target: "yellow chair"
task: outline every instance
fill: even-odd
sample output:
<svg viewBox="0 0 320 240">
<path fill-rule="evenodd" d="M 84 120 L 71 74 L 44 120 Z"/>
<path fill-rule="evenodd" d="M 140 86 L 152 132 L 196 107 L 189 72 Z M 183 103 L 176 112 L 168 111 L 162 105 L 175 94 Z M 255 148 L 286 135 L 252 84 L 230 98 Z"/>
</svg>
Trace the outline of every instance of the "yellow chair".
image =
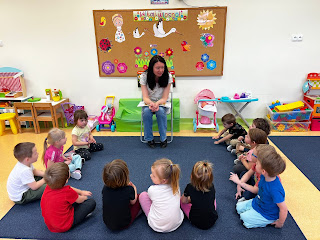
<svg viewBox="0 0 320 240">
<path fill-rule="evenodd" d="M 5 130 L 5 121 L 8 120 L 10 124 L 11 128 L 13 134 L 17 134 L 18 133 L 17 129 L 17 125 L 15 120 L 16 114 L 14 113 L 4 113 L 0 114 L 0 136 L 3 135 L 3 134 Z"/>
</svg>

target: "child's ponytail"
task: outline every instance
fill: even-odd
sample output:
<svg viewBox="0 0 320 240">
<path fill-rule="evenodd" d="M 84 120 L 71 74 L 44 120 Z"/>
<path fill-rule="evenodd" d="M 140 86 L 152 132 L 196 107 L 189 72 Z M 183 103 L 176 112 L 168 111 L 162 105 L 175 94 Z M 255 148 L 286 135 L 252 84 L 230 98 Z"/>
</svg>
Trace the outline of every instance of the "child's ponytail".
<svg viewBox="0 0 320 240">
<path fill-rule="evenodd" d="M 171 170 L 171 185 L 173 192 L 174 195 L 179 192 L 179 186 L 180 170 L 179 165 L 175 164 L 171 164 L 170 166 Z"/>
<path fill-rule="evenodd" d="M 48 146 L 47 141 L 48 135 L 46 139 L 45 137 L 44 144 L 42 157 L 43 165 L 45 165 L 45 154 L 47 150 Z"/>
</svg>

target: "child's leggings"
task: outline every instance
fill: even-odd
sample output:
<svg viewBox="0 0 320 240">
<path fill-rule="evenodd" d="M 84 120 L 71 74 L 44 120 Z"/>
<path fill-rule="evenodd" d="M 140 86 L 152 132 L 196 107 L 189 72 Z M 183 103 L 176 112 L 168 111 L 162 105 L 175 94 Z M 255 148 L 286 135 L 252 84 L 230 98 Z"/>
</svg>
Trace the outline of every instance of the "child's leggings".
<svg viewBox="0 0 320 240">
<path fill-rule="evenodd" d="M 96 203 L 94 199 L 93 198 L 89 198 L 82 203 L 73 203 L 72 205 L 74 209 L 74 219 L 72 227 L 80 223 L 86 218 L 89 213 L 93 212 L 96 206 Z"/>
<path fill-rule="evenodd" d="M 189 219 L 189 216 L 192 204 L 190 203 L 183 203 L 180 201 L 181 208 L 183 212 L 184 212 L 188 219 Z M 215 208 L 216 210 L 216 199 L 214 202 Z"/>
<path fill-rule="evenodd" d="M 74 151 L 82 157 L 80 158 L 84 158 L 86 161 L 91 159 L 91 152 L 94 152 L 103 150 L 104 147 L 103 144 L 99 143 L 91 143 L 89 149 L 84 148 L 80 148 Z"/>
<path fill-rule="evenodd" d="M 76 154 L 77 155 L 73 155 L 72 158 L 72 160 L 70 164 L 68 165 L 70 172 L 74 172 L 77 169 L 81 169 L 82 167 L 82 161 L 81 156 Z"/>
<path fill-rule="evenodd" d="M 147 192 L 142 192 L 139 196 L 139 201 L 142 209 L 146 216 L 148 216 L 148 214 L 149 214 L 152 202 Z"/>
</svg>

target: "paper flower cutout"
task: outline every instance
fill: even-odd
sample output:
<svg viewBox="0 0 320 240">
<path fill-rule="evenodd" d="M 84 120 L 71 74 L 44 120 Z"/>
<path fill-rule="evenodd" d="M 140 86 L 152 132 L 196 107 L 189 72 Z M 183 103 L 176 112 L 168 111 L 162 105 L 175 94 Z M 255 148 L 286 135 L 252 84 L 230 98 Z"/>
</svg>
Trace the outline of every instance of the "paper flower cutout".
<svg viewBox="0 0 320 240">
<path fill-rule="evenodd" d="M 144 70 L 147 70 L 148 68 L 147 64 L 146 66 L 145 64 L 143 67 Z"/>
<path fill-rule="evenodd" d="M 214 36 L 211 34 L 207 34 L 205 40 L 208 44 L 212 43 L 214 39 Z"/>
<path fill-rule="evenodd" d="M 126 73 L 127 69 L 127 65 L 124 63 L 119 63 L 117 67 L 117 69 L 119 72 L 120 73 Z"/>
<path fill-rule="evenodd" d="M 213 37 L 215 36 L 209 33 L 203 33 L 200 38 L 201 42 L 202 42 L 203 46 L 208 47 L 213 47 L 213 41 L 215 37 Z"/>
<path fill-rule="evenodd" d="M 204 63 L 202 62 L 197 62 L 196 67 L 197 71 L 202 71 L 204 68 Z"/>
<path fill-rule="evenodd" d="M 138 68 L 138 64 L 135 64 L 135 68 Z"/>
<path fill-rule="evenodd" d="M 118 64 L 118 59 L 115 59 L 114 62 L 116 64 Z"/>
<path fill-rule="evenodd" d="M 173 55 L 173 50 L 170 48 L 169 47 L 166 51 L 166 55 L 169 56 L 169 57 Z"/>
<path fill-rule="evenodd" d="M 210 70 L 214 70 L 216 67 L 216 61 L 210 60 L 207 62 L 207 68 Z"/>
<path fill-rule="evenodd" d="M 209 55 L 207 54 L 202 54 L 201 59 L 204 63 L 205 62 L 209 61 Z"/>
<path fill-rule="evenodd" d="M 139 47 L 135 47 L 137 48 L 134 48 L 134 52 L 136 55 L 140 55 L 142 51 L 143 50 Z"/>
<path fill-rule="evenodd" d="M 171 66 L 171 69 L 174 69 L 174 66 Z"/>
<path fill-rule="evenodd" d="M 165 56 L 163 52 L 159 53 L 159 56 L 164 57 Z"/>
<path fill-rule="evenodd" d="M 158 54 L 158 50 L 154 48 L 152 49 L 151 49 L 150 53 L 152 53 L 150 54 L 154 56 Z"/>
<path fill-rule="evenodd" d="M 109 61 L 105 61 L 107 62 L 102 63 L 102 70 L 105 74 L 109 75 L 113 73 L 114 73 L 115 69 L 115 65 L 111 62 Z"/>
<path fill-rule="evenodd" d="M 145 52 L 144 53 L 145 57 L 148 57 L 149 56 L 149 52 L 147 51 Z"/>
</svg>

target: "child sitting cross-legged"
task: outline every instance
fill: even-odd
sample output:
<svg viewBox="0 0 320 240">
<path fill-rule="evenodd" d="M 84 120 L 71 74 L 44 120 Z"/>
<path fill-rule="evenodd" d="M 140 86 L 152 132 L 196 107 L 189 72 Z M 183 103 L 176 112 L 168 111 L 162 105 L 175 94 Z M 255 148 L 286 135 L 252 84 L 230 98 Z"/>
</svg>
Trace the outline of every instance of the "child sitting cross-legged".
<svg viewBox="0 0 320 240">
<path fill-rule="evenodd" d="M 271 128 L 269 123 L 268 120 L 267 120 L 263 118 L 258 118 L 254 119 L 250 128 L 251 129 L 255 128 L 263 130 L 266 134 L 267 136 L 270 134 Z M 231 153 L 238 156 L 243 153 L 245 153 L 249 151 L 251 149 L 249 145 L 245 143 L 243 143 L 244 137 L 242 136 L 241 135 L 238 139 L 239 142 L 236 144 L 236 148 L 231 150 Z"/>
<path fill-rule="evenodd" d="M 81 190 L 66 185 L 70 176 L 69 168 L 68 165 L 62 162 L 58 162 L 49 167 L 45 172 L 44 178 L 47 184 L 47 186 L 43 194 L 41 201 L 41 208 L 44 221 L 48 228 L 52 232 L 65 232 L 76 225 L 84 221 L 87 216 L 92 213 L 96 206 L 96 202 L 93 198 L 87 199 L 93 194 L 89 191 Z"/>
<path fill-rule="evenodd" d="M 224 142 L 228 145 L 226 150 L 230 151 L 235 147 L 239 137 L 242 136 L 244 137 L 247 133 L 245 129 L 239 124 L 236 121 L 236 119 L 234 115 L 230 113 L 224 115 L 221 119 L 224 127 L 223 130 L 220 131 L 217 136 L 212 137 L 212 139 L 218 139 L 220 140 L 215 141 L 214 144 L 218 144 L 222 142 Z M 218 138 L 222 137 L 221 139 Z"/>
<path fill-rule="evenodd" d="M 288 210 L 285 201 L 285 192 L 278 176 L 277 175 L 282 173 L 286 169 L 286 164 L 285 162 L 272 146 L 266 144 L 262 144 L 257 147 L 257 156 L 256 171 L 261 174 L 260 180 L 258 186 L 258 194 L 254 199 L 238 202 L 236 206 L 237 211 L 245 227 L 248 228 L 264 227 L 270 224 L 275 226 L 277 228 L 282 228 L 287 217 Z M 236 174 L 231 174 L 229 179 L 238 184 L 245 189 L 252 189 L 257 187 L 250 186 L 245 183 L 241 182 Z"/>
<path fill-rule="evenodd" d="M 180 169 L 178 164 L 173 164 L 171 160 L 164 158 L 154 162 L 151 168 L 151 172 L 150 177 L 154 184 L 148 188 L 148 192 L 142 192 L 139 197 L 140 204 L 143 211 L 147 217 L 149 226 L 155 231 L 160 232 L 171 232 L 177 229 L 181 224 L 184 218 L 183 212 L 180 208 L 180 190 L 179 185 Z"/>
<path fill-rule="evenodd" d="M 129 171 L 127 165 L 125 161 L 118 159 L 116 159 L 111 162 L 106 164 L 103 170 L 103 180 L 105 184 L 102 191 L 103 213 L 103 220 L 107 227 L 112 230 L 122 230 L 128 227 L 141 212 L 141 208 L 139 202 L 139 196 L 137 192 L 136 186 L 129 180 Z"/>
<path fill-rule="evenodd" d="M 45 182 L 43 178 L 44 172 L 40 170 L 35 169 L 33 165 L 37 160 L 39 155 L 36 148 L 34 143 L 28 142 L 24 142 L 17 144 L 14 148 L 14 156 L 18 161 L 13 169 L 10 174 L 7 181 L 7 189 L 9 198 L 17 204 L 24 204 L 40 199 L 46 186 Z"/>
<path fill-rule="evenodd" d="M 81 155 L 73 154 L 75 155 L 69 157 L 65 157 L 63 154 L 63 147 L 66 143 L 67 139 L 65 135 L 65 132 L 57 128 L 52 128 L 49 132 L 44 142 L 43 162 L 46 168 L 50 167 L 53 164 L 59 162 L 64 162 L 68 165 L 71 175 L 71 177 L 78 180 L 81 179 L 82 175 L 81 176 L 82 160 L 80 156 Z M 50 145 L 48 148 L 48 144 Z"/>
<path fill-rule="evenodd" d="M 256 161 L 251 160 L 255 158 L 255 156 L 253 152 L 255 147 L 259 144 L 266 144 L 267 140 L 267 135 L 263 130 L 256 128 L 253 128 L 249 129 L 248 133 L 245 137 L 245 143 L 249 145 L 252 148 L 246 153 L 244 153 L 238 156 L 238 159 L 234 160 L 235 164 L 232 171 L 240 177 L 240 174 L 247 171 L 252 168 Z"/>
<path fill-rule="evenodd" d="M 181 208 L 185 214 L 192 224 L 201 229 L 205 230 L 211 228 L 215 223 L 218 218 L 215 205 L 215 189 L 213 183 L 212 164 L 206 161 L 198 161 L 194 166 L 192 170 L 191 177 L 191 182 L 186 187 L 184 193 L 181 197 Z"/>
</svg>

